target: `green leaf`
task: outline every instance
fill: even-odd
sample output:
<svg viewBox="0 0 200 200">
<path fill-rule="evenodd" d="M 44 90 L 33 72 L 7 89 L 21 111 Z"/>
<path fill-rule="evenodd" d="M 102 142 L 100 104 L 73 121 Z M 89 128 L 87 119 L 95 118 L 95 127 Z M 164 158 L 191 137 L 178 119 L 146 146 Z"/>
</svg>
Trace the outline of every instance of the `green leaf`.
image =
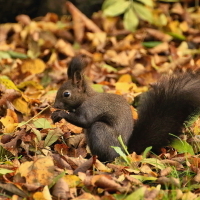
<svg viewBox="0 0 200 200">
<path fill-rule="evenodd" d="M 32 123 L 34 124 L 36 128 L 44 128 L 42 129 L 52 128 L 52 127 L 50 123 L 47 119 L 43 118 L 39 118 L 37 119 Z"/>
<path fill-rule="evenodd" d="M 62 135 L 62 131 L 59 129 L 53 129 L 55 130 L 50 130 L 48 133 L 46 138 L 45 139 L 44 146 L 47 147 L 45 146 L 50 146 L 52 144 L 56 141 L 57 141 L 58 138 Z"/>
<path fill-rule="evenodd" d="M 110 73 L 111 72 L 117 72 L 117 69 L 113 67 L 112 66 L 107 64 L 103 64 L 102 66 L 101 64 L 101 68 L 108 70 L 106 71 Z"/>
<path fill-rule="evenodd" d="M 131 2 L 129 1 L 122 0 L 118 0 L 116 1 L 111 5 L 109 6 L 105 9 L 104 9 L 103 13 L 108 16 L 115 17 L 113 16 L 117 16 L 125 12 L 128 7 L 129 7 Z"/>
<path fill-rule="evenodd" d="M 129 175 L 132 177 L 143 182 L 144 181 L 153 181 L 158 180 L 156 179 L 158 178 L 149 176 L 137 175 Z"/>
<path fill-rule="evenodd" d="M 4 59 L 11 58 L 10 54 L 9 53 L 4 51 L 0 51 L 0 59 Z"/>
<path fill-rule="evenodd" d="M 171 32 L 167 33 L 173 37 L 173 38 L 181 40 L 186 40 L 186 37 L 184 35 Z"/>
<path fill-rule="evenodd" d="M 110 6 L 112 6 L 115 2 L 116 4 L 116 0 L 105 0 L 102 6 L 102 10 L 104 10 Z"/>
<path fill-rule="evenodd" d="M 125 153 L 124 153 L 120 147 L 118 147 L 110 146 L 125 160 L 125 162 L 129 165 L 130 165 L 130 161 L 127 157 Z"/>
<path fill-rule="evenodd" d="M 153 21 L 153 16 L 151 10 L 143 5 L 135 2 L 132 2 L 132 4 L 134 8 L 134 10 L 139 17 L 144 20 L 149 22 L 150 23 L 154 22 Z"/>
<path fill-rule="evenodd" d="M 118 140 L 123 148 L 127 155 L 129 155 L 128 149 L 126 145 L 125 145 L 121 136 L 121 134 L 118 138 Z"/>
<path fill-rule="evenodd" d="M 166 168 L 164 164 L 160 162 L 161 161 L 155 158 L 144 158 L 146 159 L 142 159 L 142 161 L 140 162 L 145 163 L 152 165 L 161 170 L 165 169 Z"/>
<path fill-rule="evenodd" d="M 125 13 L 124 15 L 123 22 L 125 29 L 126 29 L 130 31 L 135 31 L 139 23 L 139 21 L 132 7 L 130 7 Z"/>
<path fill-rule="evenodd" d="M 148 147 L 147 147 L 143 153 L 143 158 L 146 158 L 147 157 L 147 153 L 149 153 L 152 148 L 152 146 Z"/>
<path fill-rule="evenodd" d="M 7 169 L 1 168 L 0 169 L 0 175 L 5 175 L 5 174 L 14 172 L 15 171 Z"/>
<path fill-rule="evenodd" d="M 93 84 L 91 85 L 93 89 L 97 92 L 101 92 L 100 93 L 104 92 L 103 87 L 103 85 L 99 84 Z"/>
<path fill-rule="evenodd" d="M 190 153 L 191 155 L 195 155 L 195 154 L 191 145 L 185 141 L 179 139 L 175 139 L 171 144 L 172 147 L 176 149 L 179 153 Z"/>
<path fill-rule="evenodd" d="M 124 200 L 139 200 L 144 199 L 144 196 L 146 188 L 144 187 L 142 187 L 138 189 L 126 197 Z"/>
<path fill-rule="evenodd" d="M 137 0 L 139 1 L 146 5 L 150 7 L 153 7 L 154 5 L 152 0 Z"/>
<path fill-rule="evenodd" d="M 9 50 L 11 51 L 0 51 L 0 59 L 12 58 L 16 58 L 25 59 L 29 57 L 25 54 L 13 51 Z"/>
<path fill-rule="evenodd" d="M 148 48 L 152 48 L 162 43 L 161 41 L 151 41 L 147 42 L 143 42 L 142 44 L 143 46 Z"/>
<path fill-rule="evenodd" d="M 8 51 L 8 54 L 13 58 L 27 59 L 29 57 L 27 55 L 19 52 L 12 51 Z"/>
</svg>

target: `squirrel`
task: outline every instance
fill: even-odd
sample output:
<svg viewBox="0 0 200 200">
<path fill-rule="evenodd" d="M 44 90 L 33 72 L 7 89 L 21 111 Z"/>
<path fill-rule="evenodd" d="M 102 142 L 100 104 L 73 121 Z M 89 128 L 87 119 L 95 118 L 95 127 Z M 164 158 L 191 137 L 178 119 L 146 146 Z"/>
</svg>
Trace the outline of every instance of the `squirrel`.
<svg viewBox="0 0 200 200">
<path fill-rule="evenodd" d="M 56 96 L 54 106 L 57 110 L 53 112 L 51 117 L 54 123 L 59 122 L 62 118 L 75 125 L 85 129 L 86 141 L 93 155 L 97 155 L 100 161 L 113 161 L 118 155 L 111 146 L 120 146 L 118 138 L 121 134 L 124 144 L 127 145 L 129 153 L 135 152 L 140 155 L 147 147 L 152 146 L 153 152 L 158 152 L 163 147 L 168 145 L 174 138 L 171 134 L 179 136 L 184 126 L 184 122 L 194 113 L 200 108 L 200 74 L 197 73 L 187 72 L 180 74 L 170 75 L 162 77 L 160 81 L 155 84 L 146 92 L 141 95 L 141 99 L 138 108 L 138 119 L 134 121 L 132 114 L 131 107 L 124 97 L 116 94 L 106 93 L 99 93 L 93 90 L 88 82 L 84 77 L 83 73 L 85 65 L 80 57 L 74 57 L 69 65 L 67 74 L 69 79 L 59 89 Z"/>
</svg>

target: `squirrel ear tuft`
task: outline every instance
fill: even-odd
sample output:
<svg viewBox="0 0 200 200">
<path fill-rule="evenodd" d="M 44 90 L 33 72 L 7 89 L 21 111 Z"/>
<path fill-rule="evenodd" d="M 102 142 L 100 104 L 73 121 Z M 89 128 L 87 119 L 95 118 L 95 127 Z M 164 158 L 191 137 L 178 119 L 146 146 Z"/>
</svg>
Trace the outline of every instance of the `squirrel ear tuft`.
<svg viewBox="0 0 200 200">
<path fill-rule="evenodd" d="M 68 77 L 68 78 L 72 80 L 72 84 L 76 85 L 79 89 L 80 88 L 83 86 L 84 77 L 83 76 L 83 71 L 86 65 L 86 64 L 81 56 L 79 56 L 72 58 L 72 59 L 69 65 L 67 73 Z"/>
</svg>

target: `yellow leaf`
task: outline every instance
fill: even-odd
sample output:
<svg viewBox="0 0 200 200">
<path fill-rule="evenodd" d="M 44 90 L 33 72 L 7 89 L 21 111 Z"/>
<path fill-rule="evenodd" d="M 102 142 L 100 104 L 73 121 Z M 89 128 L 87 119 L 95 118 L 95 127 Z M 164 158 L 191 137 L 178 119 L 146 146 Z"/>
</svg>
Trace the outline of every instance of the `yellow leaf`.
<svg viewBox="0 0 200 200">
<path fill-rule="evenodd" d="M 75 187 L 79 185 L 80 185 L 81 181 L 79 177 L 75 175 L 67 175 L 63 177 L 64 179 L 68 184 L 70 188 Z"/>
<path fill-rule="evenodd" d="M 43 89 L 43 86 L 38 83 L 34 81 L 24 81 L 26 82 L 22 82 L 16 86 L 20 89 L 24 88 L 28 86 L 32 86 L 36 89 L 41 90 Z"/>
<path fill-rule="evenodd" d="M 169 27 L 172 33 L 176 33 L 177 34 L 182 35 L 182 30 L 180 29 L 180 25 L 179 21 L 172 21 L 169 23 Z"/>
<path fill-rule="evenodd" d="M 104 20 L 102 26 L 103 24 L 103 27 L 105 31 L 105 32 L 109 33 L 108 32 L 112 31 L 116 24 L 119 19 L 118 17 L 106 17 L 106 16 L 102 19 Z"/>
<path fill-rule="evenodd" d="M 58 51 L 68 56 L 73 56 L 75 55 L 74 50 L 71 44 L 64 41 L 65 40 L 59 39 L 56 44 L 55 47 Z"/>
<path fill-rule="evenodd" d="M 12 117 L 7 115 L 6 117 L 2 117 L 0 120 L 0 121 L 3 125 L 5 127 L 3 131 L 5 133 L 10 133 L 14 132 L 15 128 L 17 127 L 18 123 L 15 123 L 15 121 Z"/>
<path fill-rule="evenodd" d="M 5 77 L 0 77 L 0 84 L 2 85 L 7 89 L 15 89 L 13 90 L 19 91 L 19 90 L 13 82 L 9 79 Z"/>
<path fill-rule="evenodd" d="M 39 200 L 37 199 L 43 200 L 47 200 L 44 196 L 42 192 L 36 192 L 35 194 L 34 192 L 33 199 L 35 200 Z"/>
<path fill-rule="evenodd" d="M 116 90 L 122 91 L 123 93 L 127 93 L 131 92 L 136 88 L 138 87 L 133 83 L 122 82 L 118 82 L 116 83 L 115 84 Z"/>
<path fill-rule="evenodd" d="M 34 184 L 39 186 L 48 185 L 52 183 L 52 180 L 56 174 L 55 173 L 55 167 L 52 158 L 48 156 L 44 157 L 41 157 L 36 159 L 36 160 L 28 162 L 28 161 L 21 164 L 17 171 L 16 170 L 16 175 L 19 174 L 26 179 L 26 183 L 29 184 Z"/>
<path fill-rule="evenodd" d="M 57 56 L 56 52 L 52 52 L 52 53 L 47 63 L 50 65 L 51 65 L 58 59 Z"/>
<path fill-rule="evenodd" d="M 24 100 L 21 96 L 20 98 L 15 99 L 12 103 L 15 108 L 15 109 L 24 114 L 29 115 L 30 111 L 30 110 L 28 106 L 28 102 Z"/>
<path fill-rule="evenodd" d="M 45 70 L 46 66 L 44 62 L 40 59 L 34 59 L 32 60 L 28 60 L 24 61 L 22 65 L 21 66 L 21 70 L 23 73 L 30 72 L 32 74 L 36 74 L 41 73 Z"/>
<path fill-rule="evenodd" d="M 189 27 L 187 21 L 182 21 L 184 22 L 180 23 L 180 27 L 183 32 L 184 32 L 188 31 Z"/>
<path fill-rule="evenodd" d="M 9 109 L 7 109 L 7 113 L 6 116 L 1 118 L 0 121 L 3 125 L 5 127 L 4 130 L 5 133 L 12 133 L 14 131 L 18 124 L 18 119 L 16 114 L 13 110 Z"/>
<path fill-rule="evenodd" d="M 136 120 L 138 119 L 138 114 L 136 110 L 135 110 L 133 106 L 130 106 L 131 108 L 133 119 Z"/>
<path fill-rule="evenodd" d="M 99 49 L 99 46 L 102 47 L 105 45 L 107 37 L 107 34 L 104 32 L 100 32 L 92 33 L 88 32 L 87 35 L 88 39 L 92 41 L 92 45 L 95 47 L 98 47 Z"/>
<path fill-rule="evenodd" d="M 36 200 L 52 200 L 52 199 L 48 186 L 46 185 L 43 190 L 42 192 L 37 192 L 33 194 L 33 199 Z"/>
<path fill-rule="evenodd" d="M 118 82 L 118 83 L 121 82 L 131 83 L 132 82 L 132 78 L 131 75 L 127 74 L 122 75 L 119 79 Z"/>
</svg>

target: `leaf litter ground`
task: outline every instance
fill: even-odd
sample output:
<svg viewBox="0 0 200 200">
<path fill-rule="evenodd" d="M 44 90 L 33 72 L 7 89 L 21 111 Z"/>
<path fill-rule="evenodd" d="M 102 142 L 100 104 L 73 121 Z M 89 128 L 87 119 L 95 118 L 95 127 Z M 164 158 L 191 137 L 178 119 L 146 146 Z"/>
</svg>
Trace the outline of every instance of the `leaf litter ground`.
<svg viewBox="0 0 200 200">
<path fill-rule="evenodd" d="M 199 24 L 200 7 L 192 7 L 188 4 L 173 3 L 169 4 L 157 3 L 153 11 L 154 15 L 162 14 L 167 23 L 158 25 L 151 25 L 141 20 L 136 31 L 132 33 L 124 29 L 121 17 L 106 17 L 100 12 L 94 14 L 91 21 L 85 16 L 68 1 L 67 6 L 72 17 L 59 17 L 51 12 L 38 20 L 32 20 L 26 15 L 17 16 L 18 23 L 0 24 L 0 68 L 1 72 L 0 81 L 0 114 L 1 118 L 0 153 L 0 199 L 12 199 L 16 198 L 37 199 L 144 199 L 152 200 L 157 199 L 200 199 L 200 191 L 199 187 L 200 177 L 199 138 L 199 123 L 197 118 L 190 128 L 186 128 L 186 132 L 193 133 L 192 137 L 184 135 L 182 141 L 173 145 L 176 149 L 169 147 L 162 149 L 161 155 L 155 155 L 147 151 L 142 155 L 131 154 L 127 156 L 117 149 L 122 156 L 111 163 L 101 163 L 96 156 L 91 156 L 85 141 L 83 130 L 68 123 L 63 120 L 55 125 L 51 121 L 50 116 L 52 110 L 51 106 L 55 98 L 56 91 L 66 79 L 67 66 L 73 56 L 80 54 L 84 55 L 89 63 L 86 74 L 93 83 L 94 89 L 100 92 L 108 92 L 123 95 L 131 105 L 137 96 L 148 89 L 149 84 L 155 82 L 163 73 L 177 71 L 197 70 L 200 65 L 199 49 L 200 37 Z M 137 112 L 133 107 L 133 118 L 137 120 Z"/>
</svg>

